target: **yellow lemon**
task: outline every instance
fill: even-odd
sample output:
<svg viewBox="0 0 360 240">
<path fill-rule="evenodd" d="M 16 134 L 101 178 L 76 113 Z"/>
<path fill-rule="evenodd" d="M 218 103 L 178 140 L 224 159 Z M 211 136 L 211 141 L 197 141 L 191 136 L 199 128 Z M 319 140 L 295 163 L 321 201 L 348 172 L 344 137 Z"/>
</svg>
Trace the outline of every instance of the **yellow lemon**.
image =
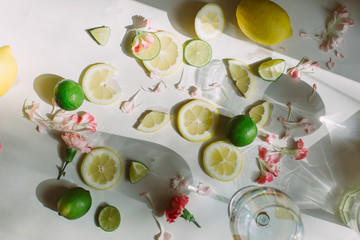
<svg viewBox="0 0 360 240">
<path fill-rule="evenodd" d="M 17 74 L 17 64 L 12 54 L 10 46 L 4 46 L 0 48 L 0 96 L 4 95 L 11 87 L 12 86 Z"/>
<path fill-rule="evenodd" d="M 275 45 L 292 36 L 292 31 L 291 26 L 290 19 L 286 11 L 277 4 L 269 0 L 242 0 L 238 6 L 236 12 L 237 21 L 240 28 L 244 34 L 252 40 L 258 43 L 266 45 Z"/>
</svg>

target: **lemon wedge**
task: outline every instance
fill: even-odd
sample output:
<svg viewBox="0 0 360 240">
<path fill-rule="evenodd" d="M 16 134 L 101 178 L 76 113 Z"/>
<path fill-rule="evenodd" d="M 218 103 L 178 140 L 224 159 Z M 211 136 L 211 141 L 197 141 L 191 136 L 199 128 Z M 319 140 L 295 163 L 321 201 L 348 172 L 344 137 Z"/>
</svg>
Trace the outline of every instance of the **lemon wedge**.
<svg viewBox="0 0 360 240">
<path fill-rule="evenodd" d="M 217 141 L 208 146 L 205 150 L 203 156 L 203 161 L 204 167 L 207 173 L 212 177 L 218 180 L 223 181 L 230 181 L 236 178 L 239 174 L 241 170 L 242 164 L 242 156 L 240 151 L 235 146 L 224 141 Z"/>
<path fill-rule="evenodd" d="M 244 96 L 246 98 L 250 97 L 254 90 L 255 86 L 255 80 L 252 72 L 249 66 L 241 61 L 239 60 L 229 60 L 228 65 L 229 63 L 229 70 L 230 76 L 235 83 L 235 84 L 237 88 Z"/>
<path fill-rule="evenodd" d="M 264 126 L 268 120 L 270 116 L 271 109 L 270 108 L 270 104 L 266 101 L 262 103 L 251 108 L 249 112 L 249 116 L 253 119 L 257 127 L 260 128 Z"/>
<path fill-rule="evenodd" d="M 204 141 L 208 139 L 213 136 L 217 127 L 219 119 L 219 115 L 218 111 L 216 107 L 210 103 L 203 100 L 198 99 L 190 101 L 181 107 L 178 113 L 177 119 L 177 123 L 180 134 L 186 139 L 193 142 L 199 142 Z"/>
<path fill-rule="evenodd" d="M 170 114 L 162 112 L 156 111 L 150 111 L 142 118 L 141 119 L 139 125 L 137 126 L 137 130 L 148 133 L 154 132 L 159 130 L 163 128 L 169 122 L 170 118 Z"/>
<path fill-rule="evenodd" d="M 276 81 L 282 75 L 285 70 L 286 66 L 286 64 L 285 60 L 281 59 L 271 59 L 259 65 L 258 70 L 259 75 L 263 80 L 268 81 Z"/>
</svg>

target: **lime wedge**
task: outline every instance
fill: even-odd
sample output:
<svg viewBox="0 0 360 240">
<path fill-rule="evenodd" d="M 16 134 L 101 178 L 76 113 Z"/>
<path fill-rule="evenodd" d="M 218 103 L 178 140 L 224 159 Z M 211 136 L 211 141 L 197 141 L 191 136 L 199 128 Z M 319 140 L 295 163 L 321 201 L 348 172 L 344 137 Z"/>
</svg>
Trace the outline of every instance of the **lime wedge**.
<svg viewBox="0 0 360 240">
<path fill-rule="evenodd" d="M 202 40 L 196 39 L 197 40 L 192 40 L 185 46 L 184 51 L 184 58 L 187 63 L 192 66 L 200 68 L 205 66 L 211 61 L 212 55 L 212 51 L 211 47 L 207 42 Z"/>
<path fill-rule="evenodd" d="M 276 81 L 283 73 L 285 71 L 286 65 L 285 61 L 282 59 L 273 59 L 262 63 L 262 64 L 259 65 L 258 70 L 259 75 L 263 80 L 268 81 Z"/>
<path fill-rule="evenodd" d="M 99 45 L 104 46 L 106 45 L 110 37 L 110 33 L 111 33 L 110 27 L 106 26 L 100 26 L 102 27 L 98 27 L 86 30 L 88 31 L 88 32 Z"/>
<path fill-rule="evenodd" d="M 100 228 L 104 230 L 104 231 L 111 232 L 115 230 L 119 227 L 121 220 L 121 216 L 119 211 L 116 207 L 112 206 L 105 206 L 100 212 L 98 217 L 98 221 Z"/>
<path fill-rule="evenodd" d="M 139 181 L 145 177 L 149 172 L 149 171 L 148 167 L 144 164 L 140 162 L 136 161 L 132 161 L 130 166 L 129 173 L 129 178 L 131 183 L 133 184 Z"/>
</svg>

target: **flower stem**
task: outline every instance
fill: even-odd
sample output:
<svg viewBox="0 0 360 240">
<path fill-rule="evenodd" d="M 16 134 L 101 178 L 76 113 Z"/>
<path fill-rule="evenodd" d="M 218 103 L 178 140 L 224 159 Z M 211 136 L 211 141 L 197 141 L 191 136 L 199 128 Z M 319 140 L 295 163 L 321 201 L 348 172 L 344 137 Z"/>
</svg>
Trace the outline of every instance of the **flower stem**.
<svg viewBox="0 0 360 240">
<path fill-rule="evenodd" d="M 62 169 L 60 170 L 57 180 L 60 180 L 61 176 L 64 176 L 65 174 L 65 169 L 67 165 L 69 162 L 66 161 Z"/>
</svg>

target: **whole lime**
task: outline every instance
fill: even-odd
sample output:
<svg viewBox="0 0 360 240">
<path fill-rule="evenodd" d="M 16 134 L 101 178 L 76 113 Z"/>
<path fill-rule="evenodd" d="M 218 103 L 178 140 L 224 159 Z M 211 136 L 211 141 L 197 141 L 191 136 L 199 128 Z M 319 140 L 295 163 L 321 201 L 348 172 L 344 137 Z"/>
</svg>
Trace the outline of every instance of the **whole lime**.
<svg viewBox="0 0 360 240">
<path fill-rule="evenodd" d="M 257 127 L 253 119 L 246 115 L 237 115 L 230 119 L 227 123 L 225 133 L 226 131 L 226 136 L 230 142 L 236 146 L 242 147 L 248 145 L 253 142 L 257 135 Z"/>
<path fill-rule="evenodd" d="M 68 219 L 76 219 L 81 217 L 87 213 L 91 206 L 92 200 L 91 196 L 89 191 L 84 189 L 84 188 L 79 187 L 75 187 L 69 189 L 65 191 L 58 201 L 57 206 L 58 211 L 60 215 Z"/>
<path fill-rule="evenodd" d="M 84 93 L 80 85 L 74 81 L 68 79 L 64 79 L 57 83 L 57 84 L 54 89 L 54 99 L 58 106 L 64 110 L 70 111 L 73 110 L 78 109 L 82 104 L 84 100 Z"/>
</svg>

